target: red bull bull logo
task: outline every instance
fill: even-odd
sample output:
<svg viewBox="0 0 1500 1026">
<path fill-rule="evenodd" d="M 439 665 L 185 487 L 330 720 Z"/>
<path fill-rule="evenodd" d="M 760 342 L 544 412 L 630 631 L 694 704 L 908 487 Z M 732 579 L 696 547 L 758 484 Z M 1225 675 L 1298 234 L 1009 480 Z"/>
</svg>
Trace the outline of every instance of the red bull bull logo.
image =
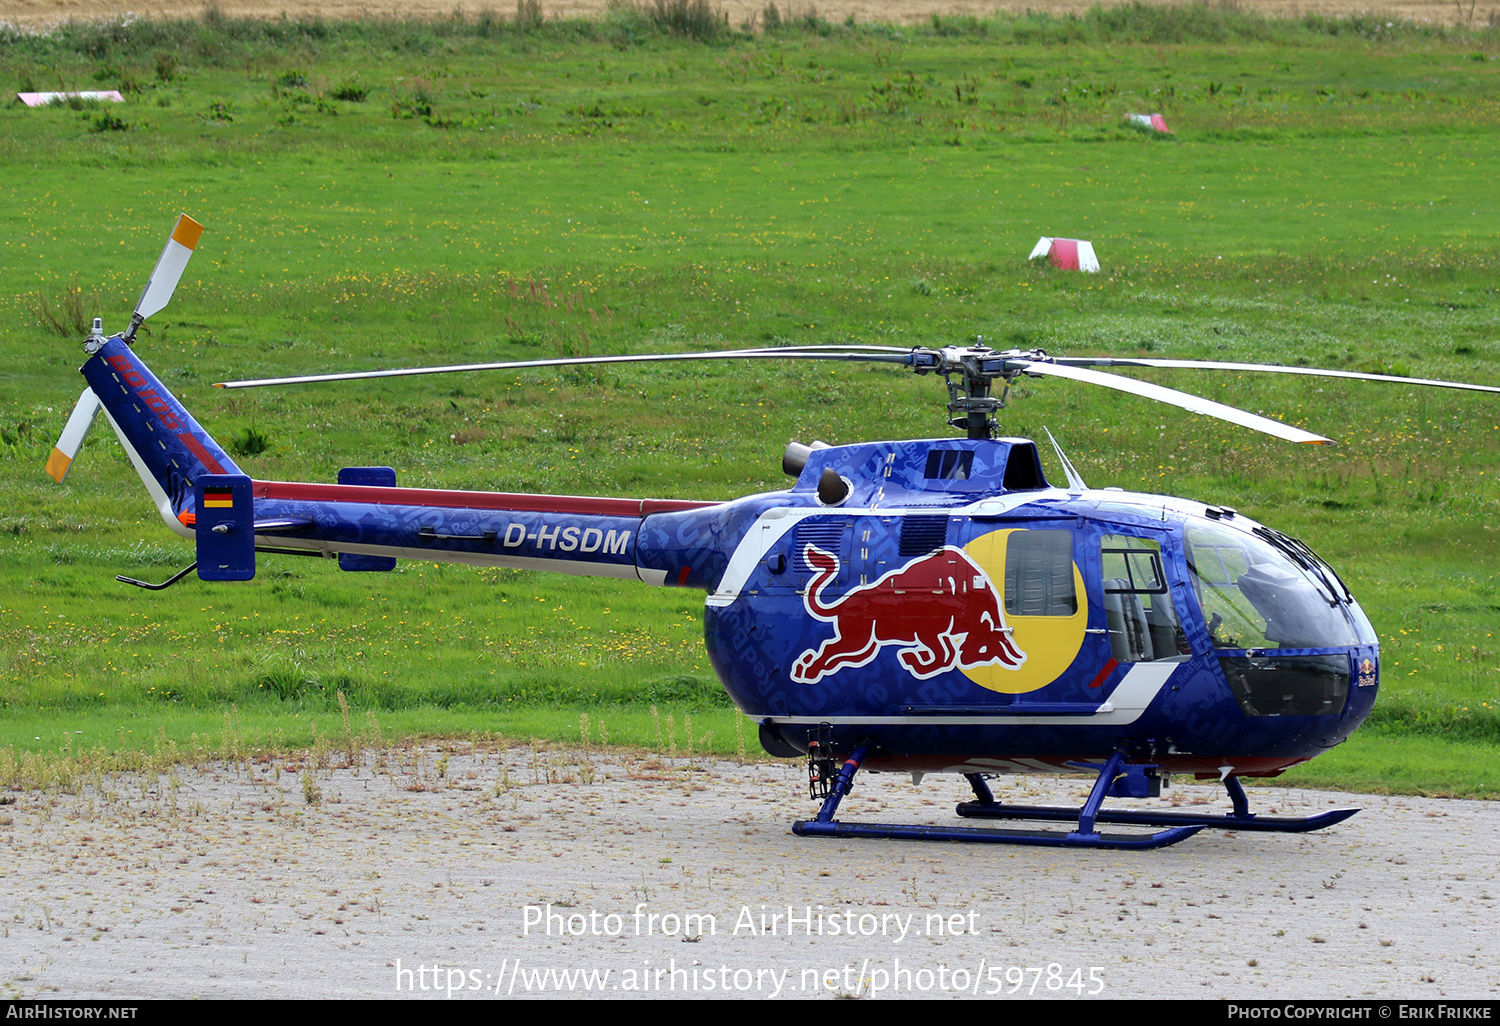
<svg viewBox="0 0 1500 1026">
<path fill-rule="evenodd" d="M 803 599 L 809 615 L 834 625 L 835 634 L 815 651 L 807 650 L 795 660 L 790 676 L 797 683 L 812 684 L 845 668 L 863 666 L 874 660 L 883 646 L 900 647 L 898 660 L 916 679 L 926 679 L 950 670 L 964 670 L 995 664 L 1014 670 L 1023 664 L 1027 656 L 1011 641 L 997 592 L 983 570 L 962 550 L 951 546 L 917 558 L 868 585 L 855 588 L 836 600 L 825 601 L 824 592 L 840 571 L 839 557 L 808 544 L 802 555 L 815 572 Z"/>
</svg>

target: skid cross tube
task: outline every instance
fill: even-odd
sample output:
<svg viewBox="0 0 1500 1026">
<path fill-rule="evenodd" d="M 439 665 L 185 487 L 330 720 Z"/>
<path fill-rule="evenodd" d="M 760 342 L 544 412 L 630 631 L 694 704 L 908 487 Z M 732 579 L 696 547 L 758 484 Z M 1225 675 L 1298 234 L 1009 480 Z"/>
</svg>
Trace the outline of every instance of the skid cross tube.
<svg viewBox="0 0 1500 1026">
<path fill-rule="evenodd" d="M 1059 810 L 1061 820 L 1077 819 L 1078 829 L 1068 833 L 1040 830 L 1032 831 L 956 826 L 838 822 L 833 818 L 843 797 L 852 791 L 853 779 L 871 751 L 868 743 L 857 746 L 842 766 L 830 793 L 824 800 L 815 819 L 794 821 L 792 829 L 798 836 L 922 840 L 1103 849 L 1151 849 L 1182 841 L 1202 828 L 1202 824 L 1180 825 L 1150 834 L 1105 834 L 1094 831 L 1095 820 L 1106 818 L 1098 809 L 1125 760 L 1123 753 L 1115 753 L 1100 772 L 1087 803 L 1080 811 Z M 980 801 L 970 805 L 1000 808 L 980 774 L 965 774 Z"/>
<path fill-rule="evenodd" d="M 1344 821 L 1358 812 L 1358 808 L 1333 809 L 1307 817 L 1260 816 L 1249 811 L 1248 797 L 1238 777 L 1228 776 L 1223 782 L 1233 805 L 1233 812 L 1225 814 L 1210 814 L 1127 810 L 1109 811 L 1095 808 L 1093 822 L 1128 825 L 1196 828 L 1209 827 L 1227 830 L 1298 833 L 1315 831 Z M 958 815 L 968 818 L 1068 822 L 1079 816 L 1078 812 L 1066 808 L 1004 804 L 996 800 L 982 777 L 973 773 L 969 778 L 978 800 L 959 804 L 956 809 Z"/>
</svg>

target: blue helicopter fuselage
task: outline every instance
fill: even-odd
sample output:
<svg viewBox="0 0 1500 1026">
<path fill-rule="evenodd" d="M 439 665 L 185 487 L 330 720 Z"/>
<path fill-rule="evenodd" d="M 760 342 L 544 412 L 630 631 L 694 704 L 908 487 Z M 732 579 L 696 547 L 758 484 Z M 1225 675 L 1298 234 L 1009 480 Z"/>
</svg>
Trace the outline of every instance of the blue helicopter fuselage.
<svg viewBox="0 0 1500 1026">
<path fill-rule="evenodd" d="M 1235 513 L 1180 499 L 1110 490 L 1065 492 L 1046 485 L 1031 441 L 944 439 L 842 446 L 814 451 L 791 492 L 743 499 L 712 510 L 663 514 L 643 522 L 642 565 L 707 567 L 697 578 L 707 589 L 705 633 L 712 664 L 739 707 L 762 721 L 762 741 L 785 754 L 806 748 L 808 737 L 825 724 L 842 738 L 873 741 L 869 768 L 985 772 L 1054 769 L 1105 757 L 1123 743 L 1169 770 L 1207 775 L 1274 773 L 1340 743 L 1368 714 L 1378 686 L 1378 644 L 1369 623 L 1332 571 L 1303 547 Z M 831 468 L 852 487 L 836 509 L 817 501 L 816 483 Z"/>
<path fill-rule="evenodd" d="M 1366 718 L 1378 688 L 1379 648 L 1369 622 L 1332 570 L 1303 545 L 1229 510 L 1162 496 L 1049 486 L 1033 442 L 1021 439 L 878 442 L 814 449 L 791 489 L 720 503 L 534 495 L 399 488 L 389 468 L 348 468 L 337 485 L 250 481 L 129 348 L 112 338 L 82 368 L 169 527 L 199 542 L 199 576 L 216 580 L 215 544 L 253 533 L 253 549 L 335 555 L 347 571 L 383 570 L 406 558 L 606 576 L 705 590 L 705 640 L 713 666 L 735 704 L 761 723 L 761 742 L 776 755 L 806 751 L 811 735 L 835 736 L 839 747 L 869 744 L 868 768 L 972 773 L 1063 769 L 1125 750 L 1168 771 L 1218 777 L 1272 774 L 1341 743 Z"/>
</svg>

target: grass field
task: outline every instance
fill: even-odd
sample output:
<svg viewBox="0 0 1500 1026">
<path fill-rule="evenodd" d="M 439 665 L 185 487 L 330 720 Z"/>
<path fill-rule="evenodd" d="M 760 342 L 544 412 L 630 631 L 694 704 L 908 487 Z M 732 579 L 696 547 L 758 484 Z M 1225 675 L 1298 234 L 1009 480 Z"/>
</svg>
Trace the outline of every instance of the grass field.
<svg viewBox="0 0 1500 1026">
<path fill-rule="evenodd" d="M 358 729 L 579 737 L 581 714 L 606 722 L 611 741 L 652 745 L 666 717 L 692 717 L 695 745 L 737 751 L 735 720 L 702 655 L 700 600 L 690 594 L 508 571 L 479 572 L 412 563 L 373 580 L 312 561 L 269 556 L 248 586 L 184 583 L 157 595 L 115 584 L 114 573 L 162 579 L 194 557 L 160 525 L 119 446 L 98 425 L 67 486 L 53 486 L 41 464 L 79 389 L 78 327 L 96 313 L 120 330 L 179 210 L 208 227 L 180 290 L 138 348 L 171 388 L 258 478 L 332 481 L 341 465 L 391 464 L 404 485 L 719 499 L 783 486 L 777 458 L 788 438 L 844 441 L 943 434 L 941 388 L 892 370 L 790 366 L 532 373 L 228 393 L 207 386 L 228 378 L 410 364 L 786 343 L 944 344 L 974 340 L 1057 351 L 1286 362 L 1500 384 L 1499 32 L 1360 20 L 1268 21 L 1222 8 L 1129 8 L 1077 17 L 939 18 L 919 28 L 800 21 L 754 36 L 617 9 L 600 22 L 141 22 L 5 38 L 0 73 L 18 88 L 121 88 L 125 105 L 0 109 L 0 563 L 0 777 L 35 779 L 36 753 L 220 745 L 227 714 L 250 743 L 302 746 L 342 729 L 341 692 Z M 1382 635 L 1386 676 L 1372 722 L 1349 744 L 1292 776 L 1335 786 L 1494 795 L 1500 673 L 1500 406 L 1484 395 L 1181 373 L 1151 378 L 1299 423 L 1341 443 L 1316 452 L 1059 382 L 1025 383 L 1003 422 L 1007 434 L 1057 433 L 1088 481 L 1224 502 L 1307 540 L 1342 571 Z M 1083 277 L 1032 267 L 1024 256 L 1041 234 L 1092 238 L 1105 272 Z M 1159 139 L 1123 126 L 1126 111 L 1162 111 L 1176 134 Z"/>
</svg>

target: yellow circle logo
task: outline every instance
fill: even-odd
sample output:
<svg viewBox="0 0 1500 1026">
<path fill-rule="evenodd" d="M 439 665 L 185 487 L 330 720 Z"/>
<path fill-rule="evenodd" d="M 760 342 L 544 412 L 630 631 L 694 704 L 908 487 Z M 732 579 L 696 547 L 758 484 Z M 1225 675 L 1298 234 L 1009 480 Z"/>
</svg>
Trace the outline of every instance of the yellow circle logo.
<svg viewBox="0 0 1500 1026">
<path fill-rule="evenodd" d="M 1072 567 L 1074 592 L 1077 599 L 1077 611 L 1069 616 L 1024 616 L 1005 614 L 1011 640 L 1026 657 L 1019 667 L 1012 669 L 995 664 L 962 670 L 966 676 L 980 686 L 999 693 L 1021 694 L 1039 690 L 1060 677 L 1072 664 L 1082 648 L 1088 616 L 1087 597 L 1081 573 L 1075 562 Z M 1005 610 L 1005 561 L 1009 536 L 1025 529 L 1003 529 L 978 537 L 964 549 L 975 564 L 983 570 L 1000 598 L 1000 608 Z"/>
</svg>

